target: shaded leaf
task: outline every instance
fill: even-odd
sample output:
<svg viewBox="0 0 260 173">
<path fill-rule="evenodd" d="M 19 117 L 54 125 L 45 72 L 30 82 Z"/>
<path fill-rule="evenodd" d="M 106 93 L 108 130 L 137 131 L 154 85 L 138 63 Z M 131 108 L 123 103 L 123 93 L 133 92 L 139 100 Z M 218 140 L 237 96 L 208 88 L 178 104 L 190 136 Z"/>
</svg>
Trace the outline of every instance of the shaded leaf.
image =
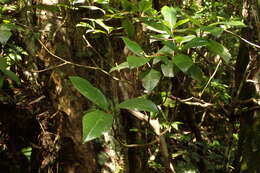
<svg viewBox="0 0 260 173">
<path fill-rule="evenodd" d="M 104 132 L 108 131 L 112 126 L 113 120 L 113 116 L 104 112 L 99 110 L 96 110 L 85 114 L 83 117 L 82 124 L 83 122 L 83 143 L 87 142 L 101 136 Z"/>
<path fill-rule="evenodd" d="M 149 60 L 149 59 L 142 57 L 132 56 L 128 56 L 127 58 L 128 66 L 129 64 L 130 68 L 134 68 L 142 66 L 148 62 Z"/>
<path fill-rule="evenodd" d="M 208 45 L 206 47 L 212 52 L 216 54 L 217 54 L 222 57 L 225 62 L 228 63 L 231 58 L 231 55 L 226 47 L 219 43 L 213 40 L 209 40 L 208 43 Z"/>
<path fill-rule="evenodd" d="M 170 62 L 166 64 L 161 64 L 161 68 L 162 72 L 165 77 L 174 77 L 173 64 L 174 63 Z"/>
<path fill-rule="evenodd" d="M 191 66 L 188 71 L 188 75 L 190 75 L 193 79 L 198 81 L 202 81 L 203 77 L 203 73 L 201 69 L 196 65 L 195 64 Z"/>
<path fill-rule="evenodd" d="M 137 55 L 139 55 L 139 56 L 143 54 L 143 52 L 144 52 L 140 46 L 140 45 L 135 42 L 131 40 L 126 37 L 122 37 L 123 40 L 125 44 L 129 49 L 130 50 Z"/>
<path fill-rule="evenodd" d="M 0 28 L 0 43 L 3 45 L 5 45 L 12 35 L 12 33 L 10 29 L 6 27 L 4 26 L 6 25 L 1 25 Z"/>
<path fill-rule="evenodd" d="M 135 28 L 132 22 L 131 23 L 129 18 L 129 20 L 125 20 L 125 18 L 122 22 L 122 25 L 126 32 L 128 37 L 133 37 L 135 32 Z"/>
<path fill-rule="evenodd" d="M 20 84 L 20 80 L 18 76 L 13 72 L 7 69 L 8 67 L 7 63 L 6 62 L 2 57 L 0 60 L 0 71 L 1 71 L 7 76 L 11 79 L 15 81 L 16 82 L 18 83 L 16 84 Z"/>
<path fill-rule="evenodd" d="M 173 62 L 179 69 L 185 73 L 187 73 L 189 69 L 193 64 L 193 63 L 192 59 L 189 56 L 182 54 L 178 55 L 177 55 L 173 57 Z"/>
<path fill-rule="evenodd" d="M 72 76 L 68 78 L 71 80 L 71 81 L 74 87 L 83 95 L 91 101 L 96 104 L 101 108 L 105 110 L 108 110 L 109 106 L 108 102 L 106 98 L 100 90 L 95 87 L 88 81 L 87 80 L 77 76 Z"/>
<path fill-rule="evenodd" d="M 153 90 L 157 85 L 159 82 L 161 77 L 161 73 L 153 69 L 151 69 L 142 79 L 142 83 L 144 88 L 149 92 Z"/>
<path fill-rule="evenodd" d="M 158 112 L 157 106 L 150 100 L 143 98 L 132 98 L 134 99 L 130 99 L 123 102 L 118 105 L 119 108 L 134 110 L 139 111 L 157 112 Z"/>
</svg>

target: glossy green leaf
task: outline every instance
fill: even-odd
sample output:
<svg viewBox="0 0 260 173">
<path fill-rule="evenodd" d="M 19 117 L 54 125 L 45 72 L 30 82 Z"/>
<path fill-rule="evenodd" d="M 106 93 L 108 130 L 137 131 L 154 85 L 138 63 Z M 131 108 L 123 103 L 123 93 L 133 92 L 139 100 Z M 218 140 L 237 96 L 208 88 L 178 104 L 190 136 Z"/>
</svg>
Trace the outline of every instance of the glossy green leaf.
<svg viewBox="0 0 260 173">
<path fill-rule="evenodd" d="M 131 40 L 126 37 L 122 37 L 123 40 L 125 44 L 129 49 L 130 50 L 137 55 L 139 55 L 139 56 L 143 54 L 144 52 L 140 46 L 140 45 L 135 42 Z"/>
<path fill-rule="evenodd" d="M 126 109 L 134 110 L 139 111 L 157 112 L 158 112 L 157 106 L 150 100 L 143 98 L 132 98 L 134 99 L 130 99 L 123 102 L 118 105 L 119 108 Z"/>
<path fill-rule="evenodd" d="M 172 7 L 164 6 L 161 10 L 161 12 L 163 16 L 165 21 L 167 21 L 167 24 L 168 22 L 170 28 L 173 28 L 176 23 L 177 18 L 176 17 L 176 13 L 177 13 L 176 9 Z"/>
<path fill-rule="evenodd" d="M 146 73 L 144 77 L 142 79 L 142 83 L 144 88 L 149 92 L 153 90 L 157 85 L 159 82 L 161 77 L 161 73 L 153 69 L 152 69 L 147 73 Z"/>
<path fill-rule="evenodd" d="M 162 61 L 162 63 L 163 61 L 166 65 L 169 61 L 167 56 L 157 56 L 153 58 L 153 65 L 158 63 Z"/>
<path fill-rule="evenodd" d="M 182 72 L 187 73 L 189 69 L 193 64 L 193 63 L 192 59 L 189 56 L 182 54 L 178 55 L 177 55 L 173 57 L 173 62 Z"/>
<path fill-rule="evenodd" d="M 219 43 L 213 40 L 209 40 L 208 43 L 208 45 L 206 47 L 212 52 L 222 57 L 225 62 L 228 63 L 231 58 L 231 55 L 226 47 Z"/>
<path fill-rule="evenodd" d="M 195 37 L 197 38 L 193 38 L 192 40 L 185 44 L 184 49 L 186 49 L 200 47 L 208 45 L 208 40 L 204 38 L 200 37 Z"/>
<path fill-rule="evenodd" d="M 128 56 L 127 59 L 128 65 L 129 63 L 130 68 L 136 68 L 142 66 L 148 62 L 149 60 L 149 59 L 142 57 L 132 56 Z"/>
<path fill-rule="evenodd" d="M 166 64 L 161 64 L 161 68 L 162 72 L 165 77 L 174 77 L 173 64 L 170 60 L 170 62 Z"/>
<path fill-rule="evenodd" d="M 87 142 L 101 136 L 104 132 L 106 132 L 111 129 L 113 121 L 113 116 L 102 111 L 98 110 L 94 110 L 94 111 L 87 113 L 84 115 L 82 120 L 83 126 L 83 143 Z"/>
<path fill-rule="evenodd" d="M 94 19 L 94 21 L 106 30 L 108 34 L 113 31 L 114 28 L 106 25 L 103 21 L 102 19 Z"/>
<path fill-rule="evenodd" d="M 87 80 L 77 76 L 72 76 L 68 78 L 71 80 L 71 81 L 74 87 L 83 95 L 94 103 L 98 105 L 101 108 L 105 110 L 108 110 L 109 106 L 109 104 L 106 98 L 100 90 L 95 87 L 88 81 Z"/>
<path fill-rule="evenodd" d="M 188 71 L 188 75 L 190 75 L 193 79 L 198 81 L 202 81 L 203 77 L 203 73 L 201 69 L 196 65 L 195 64 L 191 66 Z"/>
<path fill-rule="evenodd" d="M 182 25 L 190 21 L 190 19 L 186 18 L 187 19 L 179 20 L 174 26 L 174 28 L 178 28 L 177 27 Z"/>
<path fill-rule="evenodd" d="M 204 26 L 200 28 L 201 30 L 202 31 L 211 33 L 213 36 L 218 37 L 223 33 L 224 29 L 219 27 L 213 26 Z"/>
<path fill-rule="evenodd" d="M 148 21 L 150 22 L 145 22 L 145 24 L 146 28 L 150 30 L 158 33 L 165 34 L 170 32 L 170 30 L 167 26 L 162 23 L 156 22 L 152 22 Z"/>
<path fill-rule="evenodd" d="M 110 71 L 110 73 L 117 70 L 118 71 L 123 70 L 121 69 L 129 68 L 129 66 L 128 62 L 124 62 L 110 69 L 109 73 Z"/>
</svg>

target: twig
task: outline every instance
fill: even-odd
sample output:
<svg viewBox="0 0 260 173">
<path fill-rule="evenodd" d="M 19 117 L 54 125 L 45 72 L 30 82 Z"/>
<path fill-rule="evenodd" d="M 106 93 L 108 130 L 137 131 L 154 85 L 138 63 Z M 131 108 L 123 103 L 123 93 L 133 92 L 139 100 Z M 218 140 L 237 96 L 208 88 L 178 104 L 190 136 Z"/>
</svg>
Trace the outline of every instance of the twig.
<svg viewBox="0 0 260 173">
<path fill-rule="evenodd" d="M 237 37 L 243 41 L 249 44 L 250 45 L 260 49 L 260 46 L 247 40 L 244 38 L 228 30 L 224 30 L 224 31 L 233 35 Z"/>
<path fill-rule="evenodd" d="M 203 94 L 206 88 L 207 88 L 211 81 L 214 77 L 216 73 L 217 72 L 220 65 L 222 61 L 220 60 L 222 59 L 220 59 L 217 65 L 215 70 L 209 79 L 207 83 L 200 94 L 199 93 L 200 98 Z"/>
<path fill-rule="evenodd" d="M 211 103 L 205 102 L 204 100 L 193 97 L 186 99 L 182 99 L 171 95 L 170 97 L 169 95 L 170 98 L 178 101 L 185 104 L 190 105 L 204 107 L 204 108 L 213 106 L 213 104 Z M 192 100 L 195 100 L 195 102 L 192 102 Z"/>
<path fill-rule="evenodd" d="M 64 63 L 58 64 L 58 65 L 47 68 L 40 70 L 31 70 L 31 72 L 35 73 L 39 73 L 51 70 L 53 70 L 53 69 L 61 67 L 69 63 L 65 62 Z"/>
<path fill-rule="evenodd" d="M 41 40 L 38 39 L 38 41 L 47 52 L 51 55 L 57 59 L 60 59 L 58 60 L 62 61 L 67 64 L 73 65 L 75 66 L 84 68 L 89 69 L 96 70 L 100 71 L 109 76 L 113 79 L 116 80 L 121 81 L 123 81 L 118 78 L 114 76 L 113 76 L 108 72 L 99 67 L 96 67 L 84 65 L 75 63 L 72 62 L 64 59 L 58 56 L 53 53 L 43 44 Z M 63 66 L 60 63 L 60 66 L 58 64 L 58 67 Z M 128 81 L 124 81 L 122 82 L 126 82 Z M 46 69 L 45 70 L 46 72 Z"/>
</svg>

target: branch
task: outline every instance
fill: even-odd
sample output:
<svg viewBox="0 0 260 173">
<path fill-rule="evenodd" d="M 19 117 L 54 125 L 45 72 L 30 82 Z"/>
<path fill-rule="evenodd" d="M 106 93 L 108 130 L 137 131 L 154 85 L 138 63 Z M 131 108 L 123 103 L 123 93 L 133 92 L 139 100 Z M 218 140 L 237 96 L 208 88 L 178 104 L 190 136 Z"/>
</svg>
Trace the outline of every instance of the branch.
<svg viewBox="0 0 260 173">
<path fill-rule="evenodd" d="M 214 77 L 216 73 L 217 72 L 220 65 L 222 61 L 220 60 L 222 59 L 220 59 L 217 65 L 215 70 L 209 79 L 207 83 L 200 94 L 199 94 L 200 96 L 200 98 L 203 94 L 206 88 L 207 88 L 211 81 Z"/>
<path fill-rule="evenodd" d="M 74 65 L 75 66 L 84 68 L 89 69 L 96 70 L 100 71 L 109 76 L 113 79 L 118 81 L 122 81 L 122 80 L 116 77 L 111 75 L 110 73 L 106 71 L 99 67 L 96 67 L 90 66 L 74 63 L 70 61 L 64 59 L 58 56 L 53 53 L 44 45 L 42 41 L 38 39 L 38 41 L 47 52 L 54 57 L 59 60 L 65 62 L 54 67 L 51 67 L 47 69 L 37 71 L 40 72 L 50 70 L 54 68 L 60 67 L 66 64 Z M 123 79 L 123 82 L 127 82 L 128 81 L 124 81 Z"/>
<path fill-rule="evenodd" d="M 176 100 L 184 104 L 203 107 L 205 108 L 207 107 L 211 107 L 214 105 L 211 103 L 205 102 L 204 100 L 193 97 L 191 97 L 187 99 L 183 99 L 170 95 L 169 97 L 172 99 Z M 194 100 L 193 102 L 191 101 Z"/>
<path fill-rule="evenodd" d="M 246 43 L 247 43 L 252 46 L 257 48 L 260 49 L 260 46 L 247 40 L 244 38 L 228 30 L 224 30 L 224 31 L 233 35 L 237 37 Z"/>
</svg>

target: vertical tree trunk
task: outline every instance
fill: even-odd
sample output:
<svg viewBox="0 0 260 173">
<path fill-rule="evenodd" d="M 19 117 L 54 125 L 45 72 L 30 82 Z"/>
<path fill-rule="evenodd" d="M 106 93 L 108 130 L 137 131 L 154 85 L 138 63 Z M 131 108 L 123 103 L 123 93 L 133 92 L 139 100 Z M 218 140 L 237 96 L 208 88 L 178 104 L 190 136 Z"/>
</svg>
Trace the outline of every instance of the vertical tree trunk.
<svg viewBox="0 0 260 173">
<path fill-rule="evenodd" d="M 72 86 L 68 78 L 69 76 L 78 75 L 78 70 L 72 65 L 65 65 L 67 61 L 76 62 L 76 63 L 80 60 L 76 58 L 75 52 L 78 51 L 73 49 L 84 49 L 84 45 L 81 36 L 81 31 L 75 28 L 75 18 L 71 14 L 70 9 L 65 7 L 58 7 L 57 10 L 43 10 L 37 9 L 37 26 L 41 32 L 40 35 L 40 39 L 36 38 L 36 41 L 39 45 L 38 54 L 33 56 L 40 58 L 34 61 L 41 61 L 43 65 L 37 67 L 45 70 L 39 71 L 40 75 L 39 82 L 45 92 L 46 97 L 50 107 L 47 113 L 39 118 L 39 121 L 42 127 L 40 143 L 44 151 L 41 152 L 40 167 L 39 169 L 43 172 L 82 173 L 94 173 L 97 171 L 96 154 L 92 143 L 82 144 L 82 119 L 83 111 L 87 109 L 86 105 L 86 101 Z M 70 2 L 65 0 L 61 2 L 59 1 L 45 0 L 39 1 L 35 3 L 55 6 L 58 3 L 63 3 L 69 5 Z M 87 75 L 87 71 L 81 71 L 81 74 Z"/>
<path fill-rule="evenodd" d="M 238 109 L 238 115 L 240 119 L 240 131 L 239 138 L 238 149 L 235 162 L 235 168 L 234 172 L 249 173 L 256 172 L 260 172 L 260 167 L 258 161 L 260 158 L 260 149 L 259 145 L 260 139 L 259 131 L 260 127 L 260 120 L 259 101 L 257 101 L 260 92 L 259 88 L 260 64 L 260 57 L 256 49 L 249 46 L 248 44 L 241 41 L 240 45 L 239 52 L 236 63 L 236 76 L 235 80 L 237 92 L 236 91 L 236 96 L 239 100 L 241 106 Z M 259 34 L 257 29 L 256 29 L 259 24 L 255 19 L 260 17 L 254 15 L 259 15 L 259 13 L 256 1 L 252 0 L 244 0 L 242 14 L 248 27 L 242 30 L 241 36 L 249 41 L 254 42 L 260 38 L 256 38 Z"/>
</svg>

